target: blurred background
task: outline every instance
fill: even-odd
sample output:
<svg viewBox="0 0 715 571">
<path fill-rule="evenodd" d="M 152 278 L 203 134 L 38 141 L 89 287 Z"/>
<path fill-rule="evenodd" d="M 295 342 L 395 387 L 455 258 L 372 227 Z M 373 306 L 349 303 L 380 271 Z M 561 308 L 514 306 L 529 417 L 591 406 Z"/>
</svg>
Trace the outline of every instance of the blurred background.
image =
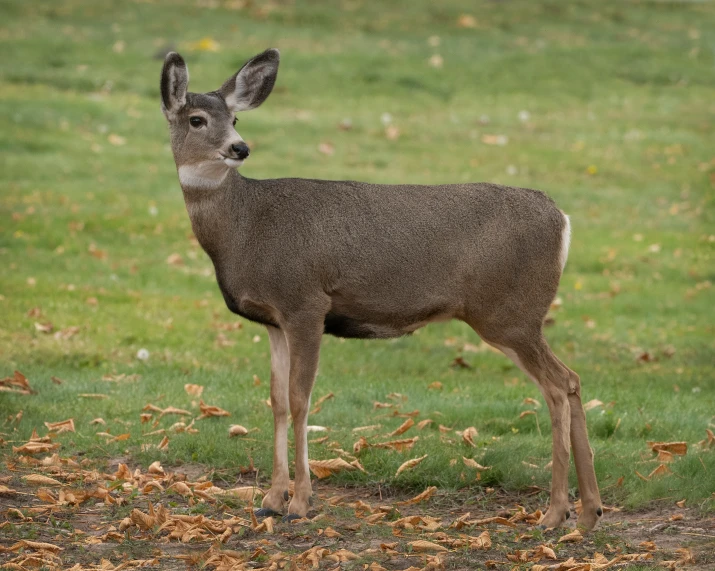
<svg viewBox="0 0 715 571">
<path fill-rule="evenodd" d="M 584 401 L 598 400 L 588 413 L 598 472 L 608 499 L 636 504 L 667 495 L 671 486 L 693 485 L 685 493 L 703 503 L 710 495 L 702 468 L 715 469 L 711 455 L 690 454 L 671 468 L 676 474 L 646 481 L 634 476 L 633 463 L 644 459 L 647 439 L 700 441 L 714 418 L 713 276 L 715 169 L 713 134 L 715 111 L 715 6 L 712 2 L 460 0 L 438 2 L 189 0 L 179 1 L 56 0 L 49 2 L 0 1 L 0 149 L 2 165 L 0 176 L 0 377 L 21 369 L 39 392 L 31 398 L 9 395 L 0 402 L 2 417 L 24 410 L 23 421 L 4 428 L 28 435 L 33 427 L 73 416 L 82 436 L 66 444 L 97 456 L 126 451 L 141 459 L 147 431 L 138 418 L 144 404 L 191 406 L 183 383 L 206 385 L 205 399 L 232 411 L 232 421 L 260 428 L 254 444 L 226 444 L 224 419 L 203 423 L 199 435 L 176 434 L 165 460 L 202 462 L 230 468 L 253 459 L 265 472 L 270 465 L 269 359 L 264 330 L 234 317 L 224 308 L 209 261 L 193 238 L 178 183 L 159 100 L 159 72 L 166 51 L 179 50 L 190 66 L 190 91 L 214 91 L 251 56 L 273 46 L 282 51 L 275 92 L 260 109 L 240 116 L 237 129 L 253 150 L 241 173 L 249 178 L 299 177 L 421 184 L 485 181 L 543 189 L 572 217 L 573 237 L 570 257 L 546 332 L 557 354 L 583 377 Z M 551 448 L 532 415 L 522 416 L 525 397 L 541 395 L 506 359 L 487 350 L 464 324 L 453 323 L 430 326 L 415 336 L 387 343 L 326 339 L 315 398 L 333 391 L 336 395 L 311 422 L 331 426 L 344 449 L 351 450 L 351 427 L 372 424 L 373 404 L 392 390 L 409 395 L 409 406 L 454 428 L 476 425 L 481 436 L 477 450 L 460 450 L 495 468 L 484 481 L 508 487 L 548 486 L 549 470 L 524 467 L 515 456 L 543 468 Z M 419 472 L 403 477 L 407 485 L 460 485 L 460 468 L 445 470 L 452 453 L 435 431 L 416 445 L 415 454 L 431 453 Z M 344 475 L 359 481 L 390 479 L 401 459 L 367 455 L 363 463 L 371 474 Z M 130 441 L 105 445 L 88 423 L 98 415 L 110 422 L 109 432 L 131 432 Z M 548 415 L 542 405 L 535 416 L 548 428 Z M 326 458 L 332 453 L 316 446 L 310 454 Z"/>
</svg>

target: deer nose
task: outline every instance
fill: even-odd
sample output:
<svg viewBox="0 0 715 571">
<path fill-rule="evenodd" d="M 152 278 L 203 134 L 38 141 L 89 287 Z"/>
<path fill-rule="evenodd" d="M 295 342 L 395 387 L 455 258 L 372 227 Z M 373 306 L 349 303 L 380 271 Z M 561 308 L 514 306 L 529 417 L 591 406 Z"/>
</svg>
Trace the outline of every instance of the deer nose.
<svg viewBox="0 0 715 571">
<path fill-rule="evenodd" d="M 245 142 L 239 142 L 241 143 L 231 145 L 231 149 L 237 156 L 239 160 L 243 160 L 249 156 L 250 152 L 249 148 Z"/>
</svg>

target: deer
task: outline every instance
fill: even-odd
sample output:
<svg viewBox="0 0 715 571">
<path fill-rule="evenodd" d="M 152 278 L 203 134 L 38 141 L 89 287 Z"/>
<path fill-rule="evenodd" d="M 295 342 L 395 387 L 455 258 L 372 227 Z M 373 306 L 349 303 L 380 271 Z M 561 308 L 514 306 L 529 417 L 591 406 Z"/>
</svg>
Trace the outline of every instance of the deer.
<svg viewBox="0 0 715 571">
<path fill-rule="evenodd" d="M 238 170 L 249 156 L 250 148 L 235 129 L 236 114 L 259 107 L 275 86 L 280 57 L 278 49 L 269 49 L 250 59 L 215 92 L 188 93 L 189 74 L 185 60 L 176 52 L 167 54 L 160 74 L 161 107 L 169 127 L 171 146 L 185 203 L 195 237 L 212 262 L 225 305 L 231 312 L 266 327 L 270 346 L 270 400 L 274 421 L 272 483 L 255 515 L 259 517 L 283 516 L 284 522 L 306 517 L 313 504 L 307 440 L 307 422 L 323 334 L 345 338 L 384 339 L 407 335 L 429 323 L 454 319 L 467 323 L 482 340 L 501 351 L 538 386 L 548 406 L 552 428 L 552 476 L 549 506 L 540 523 L 542 529 L 563 526 L 570 515 L 568 484 L 570 449 L 574 458 L 582 510 L 576 525 L 584 531 L 594 529 L 603 513 L 588 435 L 579 376 L 555 356 L 543 334 L 544 319 L 556 294 L 569 251 L 571 232 L 570 220 L 543 191 L 484 183 L 440 185 L 385 185 L 351 181 L 287 178 L 257 180 L 243 177 Z M 294 494 L 289 496 L 288 436 L 289 414 L 294 428 L 295 452 Z"/>
</svg>

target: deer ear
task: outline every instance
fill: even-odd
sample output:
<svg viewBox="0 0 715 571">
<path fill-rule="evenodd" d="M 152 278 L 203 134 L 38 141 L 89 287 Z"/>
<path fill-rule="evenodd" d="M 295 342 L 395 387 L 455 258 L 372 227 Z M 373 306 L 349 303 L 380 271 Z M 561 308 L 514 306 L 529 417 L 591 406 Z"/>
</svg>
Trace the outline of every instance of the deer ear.
<svg viewBox="0 0 715 571">
<path fill-rule="evenodd" d="M 271 92 L 276 80 L 280 56 L 278 49 L 268 49 L 250 60 L 235 74 L 225 82 L 219 90 L 219 94 L 223 97 L 229 109 L 235 112 L 244 111 L 256 108 L 264 102 Z"/>
<path fill-rule="evenodd" d="M 184 60 L 177 52 L 170 52 L 166 57 L 163 65 L 160 84 L 162 101 L 162 109 L 167 119 L 171 119 L 186 103 L 186 96 L 189 79 L 188 69 Z"/>
</svg>

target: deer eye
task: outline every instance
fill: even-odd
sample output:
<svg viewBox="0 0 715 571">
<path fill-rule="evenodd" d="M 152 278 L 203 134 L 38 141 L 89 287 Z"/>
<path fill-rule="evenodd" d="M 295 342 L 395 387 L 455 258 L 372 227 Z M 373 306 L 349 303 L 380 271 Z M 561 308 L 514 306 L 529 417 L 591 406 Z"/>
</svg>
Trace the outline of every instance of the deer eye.
<svg viewBox="0 0 715 571">
<path fill-rule="evenodd" d="M 237 122 L 237 118 L 234 117 L 232 124 L 235 128 L 235 126 Z"/>
<path fill-rule="evenodd" d="M 198 116 L 194 116 L 189 119 L 191 127 L 193 127 L 198 128 L 205 124 L 206 122 L 204 118 Z"/>
</svg>

